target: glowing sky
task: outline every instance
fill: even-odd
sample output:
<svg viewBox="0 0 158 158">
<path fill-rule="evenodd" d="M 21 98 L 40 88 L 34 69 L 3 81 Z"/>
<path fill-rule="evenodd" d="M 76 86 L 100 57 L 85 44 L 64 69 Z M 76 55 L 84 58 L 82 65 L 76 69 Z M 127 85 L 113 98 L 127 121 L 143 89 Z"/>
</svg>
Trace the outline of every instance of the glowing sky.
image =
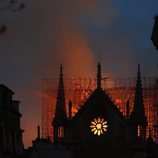
<svg viewBox="0 0 158 158">
<path fill-rule="evenodd" d="M 158 72 L 156 66 L 158 62 L 158 55 L 150 40 L 153 24 L 153 17 L 158 11 L 158 0 L 133 0 L 129 1 L 115 0 L 45 0 L 26 0 L 26 9 L 21 12 L 14 13 L 8 10 L 0 12 L 0 24 L 6 24 L 8 29 L 6 33 L 0 37 L 0 75 L 1 77 L 0 82 L 7 85 L 10 88 L 16 93 L 15 98 L 21 100 L 20 110 L 23 115 L 22 120 L 22 127 L 25 131 L 24 136 L 25 145 L 30 145 L 31 141 L 36 135 L 36 126 L 41 123 L 41 100 L 42 78 L 49 77 L 54 79 L 58 79 L 58 72 L 60 63 L 63 63 L 64 67 L 64 72 L 66 76 L 96 76 L 96 64 L 98 60 L 101 61 L 104 72 L 115 76 L 126 77 L 136 75 L 137 62 L 141 63 L 142 69 L 142 74 L 145 76 L 156 76 Z M 58 87 L 55 83 L 54 88 Z"/>
</svg>

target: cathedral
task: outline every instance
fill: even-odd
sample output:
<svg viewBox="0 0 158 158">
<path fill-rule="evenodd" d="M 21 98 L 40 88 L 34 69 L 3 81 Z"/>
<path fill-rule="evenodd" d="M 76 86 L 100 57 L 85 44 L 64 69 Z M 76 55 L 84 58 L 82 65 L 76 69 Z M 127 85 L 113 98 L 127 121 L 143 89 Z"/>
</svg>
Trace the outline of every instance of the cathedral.
<svg viewBox="0 0 158 158">
<path fill-rule="evenodd" d="M 101 81 L 102 77 L 101 70 L 101 65 L 102 64 L 98 63 L 97 68 L 97 87 L 85 102 L 74 116 L 72 116 L 72 110 L 73 104 L 70 99 L 67 107 L 66 108 L 63 75 L 63 70 L 61 64 L 60 71 L 58 89 L 57 94 L 57 98 L 55 108 L 55 115 L 52 121 L 53 131 L 53 142 L 51 142 L 41 139 L 40 136 L 33 142 L 32 153 L 32 158 L 37 157 L 46 157 L 48 158 L 54 156 L 54 157 L 79 158 L 106 158 L 104 157 L 112 158 L 116 157 L 121 158 L 154 158 L 158 156 L 157 150 L 157 146 L 154 142 L 151 136 L 151 132 L 149 129 L 149 135 L 147 138 L 146 130 L 148 125 L 147 118 L 145 115 L 144 105 L 142 91 L 141 76 L 140 69 L 140 65 L 138 65 L 137 79 L 136 83 L 134 101 L 134 107 L 130 113 L 129 106 L 129 102 L 127 99 L 126 108 L 126 117 L 122 114 L 108 95 L 106 91 L 102 89 Z"/>
</svg>

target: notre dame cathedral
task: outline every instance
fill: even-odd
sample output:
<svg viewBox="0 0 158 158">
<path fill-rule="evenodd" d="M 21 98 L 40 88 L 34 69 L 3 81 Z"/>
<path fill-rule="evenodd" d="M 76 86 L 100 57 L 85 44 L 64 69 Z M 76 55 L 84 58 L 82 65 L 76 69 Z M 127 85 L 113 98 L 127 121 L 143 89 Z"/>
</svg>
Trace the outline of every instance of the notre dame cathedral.
<svg viewBox="0 0 158 158">
<path fill-rule="evenodd" d="M 53 131 L 53 143 L 44 141 L 40 139 L 40 135 L 33 143 L 33 146 L 31 150 L 32 154 L 30 154 L 32 158 L 37 157 L 43 158 L 43 157 L 74 158 L 116 158 L 114 157 L 122 158 L 154 158 L 158 157 L 157 149 L 158 149 L 151 136 L 151 132 L 149 129 L 149 135 L 147 138 L 146 129 L 148 124 L 144 109 L 141 80 L 140 67 L 138 64 L 137 80 L 136 83 L 134 105 L 132 112 L 130 112 L 129 107 L 129 103 L 127 100 L 126 107 L 126 117 L 122 114 L 111 99 L 106 92 L 102 90 L 101 79 L 101 65 L 102 64 L 98 63 L 97 70 L 97 87 L 94 91 L 89 97 L 84 104 L 73 117 L 72 114 L 72 109 L 73 103 L 69 100 L 68 108 L 68 112 L 66 112 L 65 95 L 64 89 L 63 74 L 62 65 L 60 68 L 60 73 L 55 112 L 55 116 L 52 121 Z"/>
</svg>

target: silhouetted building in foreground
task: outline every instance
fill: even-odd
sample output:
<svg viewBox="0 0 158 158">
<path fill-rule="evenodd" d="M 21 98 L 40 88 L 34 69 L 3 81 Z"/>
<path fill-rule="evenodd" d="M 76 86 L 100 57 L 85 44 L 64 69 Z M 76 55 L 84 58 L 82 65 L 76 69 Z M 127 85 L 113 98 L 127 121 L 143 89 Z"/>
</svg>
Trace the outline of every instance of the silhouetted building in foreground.
<svg viewBox="0 0 158 158">
<path fill-rule="evenodd" d="M 136 85 L 135 92 L 134 107 L 131 113 L 129 113 L 129 104 L 128 100 L 126 105 L 127 111 L 127 116 L 125 117 L 119 110 L 108 95 L 106 91 L 102 90 L 101 79 L 102 78 L 101 71 L 101 66 L 98 62 L 97 77 L 97 87 L 94 91 L 89 97 L 84 104 L 72 118 L 72 108 L 73 104 L 70 100 L 68 104 L 68 108 L 66 108 L 62 66 L 60 68 L 60 72 L 56 106 L 55 111 L 55 116 L 52 123 L 53 129 L 53 141 L 52 143 L 47 140 L 40 139 L 40 133 L 35 141 L 33 141 L 33 146 L 31 149 L 30 158 L 58 157 L 81 158 L 116 158 L 156 158 L 157 154 L 156 151 L 157 147 L 152 138 L 150 133 L 148 138 L 146 138 L 146 128 L 148 123 L 145 115 L 142 91 L 140 68 L 140 66 L 138 66 L 137 80 Z M 68 116 L 66 110 L 66 109 L 68 109 Z"/>
<path fill-rule="evenodd" d="M 0 85 L 0 158 L 21 158 L 23 155 L 23 148 L 22 135 L 23 131 L 20 127 L 20 119 L 22 115 L 19 112 L 19 103 L 21 102 L 12 99 L 12 97 L 14 93 L 9 88 L 4 85 Z"/>
<path fill-rule="evenodd" d="M 152 32 L 151 39 L 153 43 L 157 50 L 158 50 L 158 16 L 155 16 L 155 20 Z"/>
</svg>

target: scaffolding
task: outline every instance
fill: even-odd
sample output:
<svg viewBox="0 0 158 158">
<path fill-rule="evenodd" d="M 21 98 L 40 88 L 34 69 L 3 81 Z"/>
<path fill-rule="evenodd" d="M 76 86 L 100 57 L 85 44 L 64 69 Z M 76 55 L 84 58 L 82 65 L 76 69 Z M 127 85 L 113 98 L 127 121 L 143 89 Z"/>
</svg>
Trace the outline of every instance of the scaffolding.
<svg viewBox="0 0 158 158">
<path fill-rule="evenodd" d="M 54 107 L 53 105 L 55 101 L 54 96 L 54 89 L 52 79 L 43 79 L 42 97 L 42 137 L 45 138 L 52 138 L 53 134 L 52 121 L 54 113 Z"/>
<path fill-rule="evenodd" d="M 120 111 L 121 111 L 124 116 L 126 116 L 126 103 L 129 98 L 130 108 L 130 112 L 132 111 L 134 102 L 134 95 L 136 82 L 136 78 L 121 78 L 105 77 L 103 78 L 102 79 L 102 89 L 106 91 Z M 147 136 L 148 138 L 149 133 L 149 129 L 151 129 L 153 138 L 154 138 L 154 141 L 158 143 L 158 84 L 157 80 L 158 81 L 156 77 L 143 77 L 142 80 L 143 94 L 145 109 L 145 113 L 147 117 L 148 121 Z M 79 108 L 83 105 L 86 100 L 96 87 L 96 79 L 92 78 L 85 78 L 76 77 L 76 78 L 65 79 L 66 101 L 67 103 L 70 98 L 72 100 L 73 106 L 73 115 L 77 112 Z M 54 110 L 56 99 L 55 100 L 56 96 L 57 89 L 54 88 L 52 82 L 53 84 L 53 79 L 48 79 L 43 81 L 44 88 L 43 93 L 42 117 L 42 133 L 43 137 L 52 137 L 52 119 L 54 116 Z"/>
</svg>

